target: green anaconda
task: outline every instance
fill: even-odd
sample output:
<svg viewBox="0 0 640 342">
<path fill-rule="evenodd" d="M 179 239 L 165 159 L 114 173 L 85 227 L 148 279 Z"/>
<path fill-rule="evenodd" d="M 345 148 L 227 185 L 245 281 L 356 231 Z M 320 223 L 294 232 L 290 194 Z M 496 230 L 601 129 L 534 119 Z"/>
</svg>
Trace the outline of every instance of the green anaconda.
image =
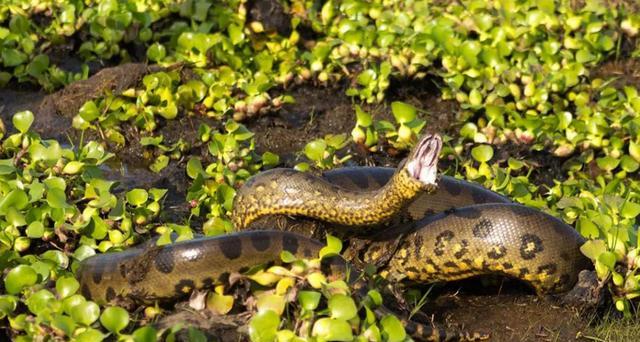
<svg viewBox="0 0 640 342">
<path fill-rule="evenodd" d="M 434 186 L 435 154 L 440 153 L 440 138 L 426 137 L 411 153 L 407 162 L 396 170 L 387 168 L 348 168 L 327 172 L 321 178 L 286 169 L 276 169 L 257 175 L 241 189 L 234 205 L 233 221 L 242 228 L 263 215 L 277 214 L 302 215 L 323 219 L 340 224 L 371 224 L 391 218 L 387 211 L 410 216 L 411 221 L 370 236 L 371 242 L 364 250 L 348 251 L 347 255 L 361 260 L 352 260 L 355 264 L 370 263 L 381 265 L 381 272 L 390 280 L 408 280 L 420 282 L 448 281 L 483 274 L 502 274 L 527 281 L 539 294 L 561 292 L 570 289 L 576 281 L 578 272 L 591 264 L 578 250 L 584 240 L 575 230 L 558 219 L 534 209 L 511 203 L 508 199 L 471 183 L 441 176 L 436 190 Z M 77 271 L 83 294 L 101 303 L 120 296 L 140 301 L 175 299 L 195 288 L 200 288 L 224 279 L 227 275 L 261 263 L 278 262 L 281 250 L 287 250 L 302 258 L 316 254 L 320 244 L 311 239 L 294 233 L 274 231 L 250 231 L 220 237 L 191 240 L 160 247 L 150 246 L 134 248 L 118 253 L 105 254 L 86 259 Z M 443 339 L 436 328 L 426 333 L 433 340 Z M 367 196 L 368 200 L 357 201 L 361 196 Z"/>
</svg>

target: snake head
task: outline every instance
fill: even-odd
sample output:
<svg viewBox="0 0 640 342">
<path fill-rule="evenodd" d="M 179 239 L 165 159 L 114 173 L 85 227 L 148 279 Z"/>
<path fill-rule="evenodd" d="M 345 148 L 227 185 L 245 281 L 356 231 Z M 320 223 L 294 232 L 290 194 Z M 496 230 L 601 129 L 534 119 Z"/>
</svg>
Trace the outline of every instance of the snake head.
<svg viewBox="0 0 640 342">
<path fill-rule="evenodd" d="M 437 183 L 437 165 L 440 152 L 442 148 L 442 140 L 440 136 L 436 134 L 426 134 L 416 145 L 406 160 L 406 169 L 411 177 L 422 183 L 422 188 L 429 190 L 435 190 Z"/>
</svg>

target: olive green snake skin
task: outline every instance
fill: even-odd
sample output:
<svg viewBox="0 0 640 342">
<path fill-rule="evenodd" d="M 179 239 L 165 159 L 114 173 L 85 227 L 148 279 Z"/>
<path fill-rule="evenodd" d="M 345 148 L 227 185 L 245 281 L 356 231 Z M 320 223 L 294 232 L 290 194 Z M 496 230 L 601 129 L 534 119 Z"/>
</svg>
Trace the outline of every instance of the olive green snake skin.
<svg viewBox="0 0 640 342">
<path fill-rule="evenodd" d="M 528 282 L 540 294 L 565 292 L 575 284 L 578 272 L 591 264 L 578 250 L 584 240 L 575 230 L 558 219 L 534 209 L 511 203 L 508 199 L 474 184 L 448 177 L 440 177 L 437 189 L 430 187 L 420 189 L 410 184 L 402 173 L 406 167 L 400 169 L 359 167 L 334 170 L 317 177 L 286 169 L 276 169 L 257 175 L 238 192 L 233 219 L 238 226 L 245 227 L 260 216 L 274 214 L 307 215 L 342 224 L 350 224 L 352 220 L 366 225 L 389 219 L 388 210 L 407 218 L 409 222 L 371 236 L 372 243 L 362 250 L 347 255 L 361 257 L 356 263 L 382 263 L 381 274 L 391 281 L 437 282 L 455 280 L 483 274 L 502 274 Z M 127 298 L 144 302 L 173 299 L 186 295 L 194 289 L 207 287 L 224 280 L 232 273 L 241 272 L 256 264 L 278 262 L 281 251 L 286 250 L 299 257 L 315 257 L 323 244 L 298 234 L 278 231 L 248 231 L 225 236 L 185 241 L 164 246 L 144 245 L 117 253 L 105 254 L 89 258 L 82 263 L 77 274 L 84 295 L 98 302 L 107 302 L 116 298 Z M 475 338 L 464 334 L 431 327 L 406 327 L 416 338 L 435 341 Z M 358 194 L 370 196 L 375 191 L 381 197 L 358 202 Z M 309 197 L 314 205 L 301 209 L 291 210 L 309 204 Z M 340 274 L 341 267 L 336 266 L 334 272 Z M 374 210 L 384 203 L 383 210 Z"/>
</svg>

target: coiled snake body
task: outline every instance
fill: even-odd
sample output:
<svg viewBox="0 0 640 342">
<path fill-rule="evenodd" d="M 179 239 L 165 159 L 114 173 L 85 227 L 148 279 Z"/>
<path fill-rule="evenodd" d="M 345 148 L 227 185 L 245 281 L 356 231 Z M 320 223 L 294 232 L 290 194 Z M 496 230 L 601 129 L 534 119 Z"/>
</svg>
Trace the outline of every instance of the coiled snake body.
<svg viewBox="0 0 640 342">
<path fill-rule="evenodd" d="M 327 172 L 321 178 L 286 169 L 277 169 L 257 175 L 239 191 L 234 207 L 234 222 L 240 229 L 261 216 L 271 214 L 306 215 L 341 224 L 371 224 L 390 218 L 389 213 L 406 215 L 412 222 L 371 237 L 372 242 L 365 250 L 357 251 L 363 262 L 377 263 L 384 255 L 389 255 L 380 272 L 390 280 L 409 280 L 421 282 L 449 281 L 481 274 L 503 274 L 528 282 L 540 294 L 567 291 L 576 282 L 578 272 L 590 264 L 578 249 L 584 240 L 575 230 L 558 219 L 534 209 L 512 203 L 502 196 L 471 183 L 447 177 L 440 177 L 437 190 L 433 185 L 435 164 L 441 145 L 440 138 L 425 137 L 409 156 L 408 161 L 397 170 L 386 168 L 346 168 Z M 229 273 L 238 272 L 257 264 L 278 261 L 281 250 L 287 250 L 300 257 L 309 257 L 317 254 L 321 244 L 309 238 L 294 233 L 274 231 L 250 231 L 219 237 L 186 241 L 160 247 L 146 245 L 121 252 L 96 256 L 83 261 L 77 273 L 84 295 L 102 303 L 120 296 L 142 301 L 172 299 L 225 278 Z M 437 339 L 436 332 L 429 332 Z"/>
</svg>

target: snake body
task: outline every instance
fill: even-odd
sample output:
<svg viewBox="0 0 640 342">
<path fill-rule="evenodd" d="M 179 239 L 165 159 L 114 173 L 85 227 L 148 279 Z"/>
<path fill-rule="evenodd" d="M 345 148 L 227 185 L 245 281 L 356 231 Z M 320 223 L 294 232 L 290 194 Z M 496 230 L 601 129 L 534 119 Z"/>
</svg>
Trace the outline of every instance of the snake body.
<svg viewBox="0 0 640 342">
<path fill-rule="evenodd" d="M 411 153 L 406 162 L 397 169 L 381 187 L 356 189 L 343 187 L 309 173 L 296 171 L 291 169 L 275 169 L 263 172 L 251 178 L 236 194 L 232 217 L 236 229 L 244 229 L 259 217 L 274 214 L 301 215 L 329 222 L 352 226 L 362 226 L 371 225 L 386 221 L 395 215 L 419 194 L 427 194 L 433 192 L 436 188 L 437 159 L 442 143 L 439 136 L 428 135 L 421 140 Z"/>
<path fill-rule="evenodd" d="M 300 258 L 316 258 L 323 243 L 290 232 L 274 231 L 251 231 L 225 236 L 203 238 L 178 242 L 163 246 L 147 244 L 128 249 L 122 252 L 105 254 L 89 258 L 82 263 L 76 273 L 80 283 L 83 295 L 101 303 L 109 302 L 119 296 L 142 302 L 165 301 L 189 294 L 192 290 L 210 286 L 225 280 L 230 274 L 244 271 L 255 265 L 274 262 L 280 260 L 280 253 L 286 250 Z"/>
<path fill-rule="evenodd" d="M 437 189 L 414 184 L 413 178 L 424 176 L 428 170 L 405 165 L 396 170 L 388 168 L 346 168 L 325 173 L 322 177 L 305 174 L 288 169 L 277 169 L 257 175 L 240 190 L 234 206 L 233 220 L 238 227 L 245 227 L 261 216 L 272 214 L 303 215 L 341 224 L 370 224 L 386 220 L 392 215 L 404 215 L 410 221 L 373 236 L 365 249 L 345 254 L 355 263 L 373 263 L 381 266 L 380 271 L 390 280 L 408 280 L 420 282 L 449 281 L 482 274 L 502 274 L 526 281 L 540 294 L 567 291 L 576 281 L 578 272 L 591 264 L 578 250 L 584 240 L 572 227 L 545 213 L 513 203 L 504 197 L 474 184 L 448 177 L 440 177 Z M 145 245 L 122 252 L 99 255 L 83 261 L 77 273 L 83 294 L 99 303 L 122 297 L 142 301 L 173 299 L 182 296 L 194 289 L 205 287 L 256 264 L 280 261 L 280 251 L 287 250 L 299 257 L 316 256 L 321 244 L 307 237 L 288 232 L 272 231 L 250 231 L 218 237 L 193 240 L 162 246 Z M 443 332 L 431 329 L 424 333 L 437 341 Z"/>
</svg>

